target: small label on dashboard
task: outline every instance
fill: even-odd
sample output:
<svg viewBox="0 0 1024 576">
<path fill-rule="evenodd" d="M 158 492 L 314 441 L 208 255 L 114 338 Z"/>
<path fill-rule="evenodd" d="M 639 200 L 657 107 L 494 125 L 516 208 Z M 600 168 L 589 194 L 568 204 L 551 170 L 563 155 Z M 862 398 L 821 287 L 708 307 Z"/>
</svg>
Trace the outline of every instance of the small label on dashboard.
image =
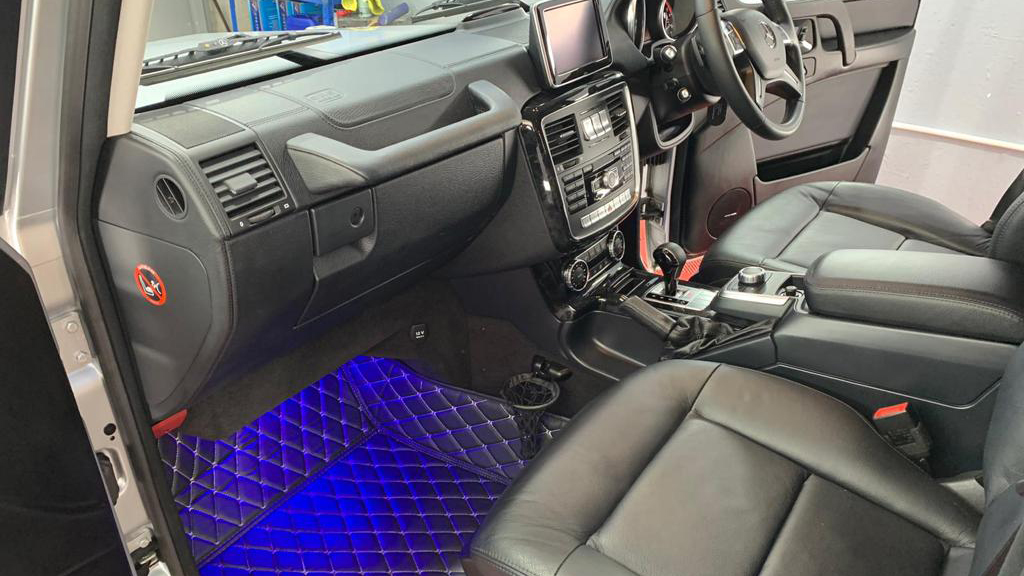
<svg viewBox="0 0 1024 576">
<path fill-rule="evenodd" d="M 138 264 L 135 268 L 135 281 L 137 288 L 147 302 L 155 306 L 162 306 L 166 303 L 167 297 L 167 292 L 163 281 L 157 272 L 151 266 L 144 264 Z"/>
</svg>

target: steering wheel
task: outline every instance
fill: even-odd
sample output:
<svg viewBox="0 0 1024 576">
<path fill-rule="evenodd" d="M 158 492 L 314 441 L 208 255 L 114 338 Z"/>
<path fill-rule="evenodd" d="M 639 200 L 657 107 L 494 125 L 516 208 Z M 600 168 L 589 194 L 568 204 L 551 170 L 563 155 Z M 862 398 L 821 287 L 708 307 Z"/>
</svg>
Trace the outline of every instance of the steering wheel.
<svg viewBox="0 0 1024 576">
<path fill-rule="evenodd" d="M 806 86 L 802 59 L 794 25 L 785 0 L 763 0 L 764 12 L 752 9 L 742 9 L 719 12 L 716 0 L 694 0 L 696 9 L 698 29 L 704 63 L 720 94 L 744 124 L 755 133 L 766 139 L 780 140 L 792 135 L 799 128 L 804 115 Z M 774 121 L 765 114 L 766 93 L 778 96 L 786 102 L 785 118 L 780 122 Z"/>
</svg>

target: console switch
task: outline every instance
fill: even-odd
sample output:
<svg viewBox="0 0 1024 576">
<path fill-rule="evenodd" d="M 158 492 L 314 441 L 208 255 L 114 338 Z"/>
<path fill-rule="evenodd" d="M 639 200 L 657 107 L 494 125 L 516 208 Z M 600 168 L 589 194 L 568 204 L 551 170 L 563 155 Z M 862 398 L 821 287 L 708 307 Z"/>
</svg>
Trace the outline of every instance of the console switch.
<svg viewBox="0 0 1024 576">
<path fill-rule="evenodd" d="M 766 269 L 756 266 L 742 268 L 738 274 L 738 281 L 741 286 L 749 286 L 747 287 L 759 286 L 765 283 L 767 275 Z"/>
</svg>

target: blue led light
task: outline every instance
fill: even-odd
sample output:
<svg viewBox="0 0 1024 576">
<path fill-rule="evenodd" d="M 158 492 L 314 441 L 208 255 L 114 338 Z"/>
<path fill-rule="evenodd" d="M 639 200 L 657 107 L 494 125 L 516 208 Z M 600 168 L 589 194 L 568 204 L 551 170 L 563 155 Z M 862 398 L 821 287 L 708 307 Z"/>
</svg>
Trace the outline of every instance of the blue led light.
<svg viewBox="0 0 1024 576">
<path fill-rule="evenodd" d="M 160 446 L 184 527 L 203 575 L 272 574 L 461 574 L 460 554 L 500 493 L 526 464 L 519 456 L 519 436 L 506 405 L 494 399 L 448 388 L 416 375 L 399 361 L 361 356 L 304 390 L 222 442 L 178 434 L 162 437 Z M 545 435 L 552 437 L 565 423 L 561 418 L 547 417 Z"/>
</svg>

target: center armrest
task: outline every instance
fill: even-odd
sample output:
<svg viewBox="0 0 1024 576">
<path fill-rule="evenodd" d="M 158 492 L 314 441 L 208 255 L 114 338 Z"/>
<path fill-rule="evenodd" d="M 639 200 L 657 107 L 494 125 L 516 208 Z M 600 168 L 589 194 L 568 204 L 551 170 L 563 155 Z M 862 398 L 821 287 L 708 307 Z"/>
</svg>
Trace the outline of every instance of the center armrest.
<svg viewBox="0 0 1024 576">
<path fill-rule="evenodd" d="M 807 305 L 816 314 L 993 341 L 1016 343 L 1024 342 L 1024 270 L 1013 264 L 988 258 L 948 254 L 900 251 L 862 250 L 839 250 L 822 256 L 810 268 L 805 278 Z"/>
</svg>

